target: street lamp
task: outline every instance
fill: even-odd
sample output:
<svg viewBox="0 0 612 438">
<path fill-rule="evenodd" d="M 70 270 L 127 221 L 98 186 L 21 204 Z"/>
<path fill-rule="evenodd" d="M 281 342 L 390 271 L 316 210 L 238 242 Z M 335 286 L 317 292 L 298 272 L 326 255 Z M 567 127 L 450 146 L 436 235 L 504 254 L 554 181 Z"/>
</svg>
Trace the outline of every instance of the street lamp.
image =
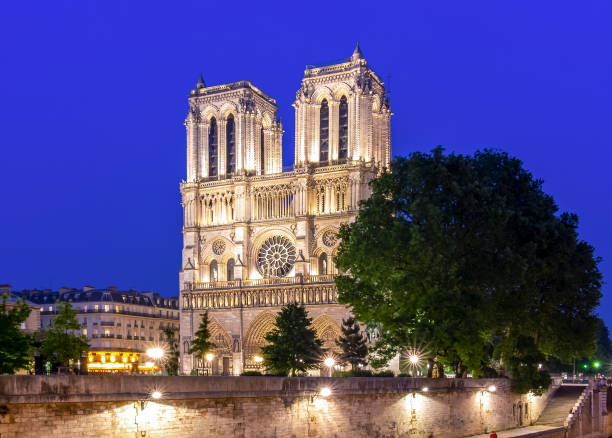
<svg viewBox="0 0 612 438">
<path fill-rule="evenodd" d="M 161 359 L 164 355 L 164 352 L 162 348 L 156 347 L 155 348 L 151 348 L 146 351 L 147 356 L 148 356 L 155 360 Z"/>
<path fill-rule="evenodd" d="M 255 363 L 259 364 L 258 365 L 262 363 L 264 359 L 263 357 L 259 355 L 255 355 L 253 359 L 254 359 Z"/>
<path fill-rule="evenodd" d="M 331 378 L 332 374 L 332 368 L 335 364 L 336 363 L 334 358 L 332 357 L 327 357 L 324 361 L 324 365 L 328 367 L 329 371 L 329 375 Z"/>
</svg>

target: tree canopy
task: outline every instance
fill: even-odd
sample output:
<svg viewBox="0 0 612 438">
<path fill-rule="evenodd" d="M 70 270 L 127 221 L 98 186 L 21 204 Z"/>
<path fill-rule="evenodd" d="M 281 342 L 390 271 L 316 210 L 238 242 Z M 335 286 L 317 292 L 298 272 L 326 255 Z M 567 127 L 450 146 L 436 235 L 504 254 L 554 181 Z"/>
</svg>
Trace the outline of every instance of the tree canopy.
<svg viewBox="0 0 612 438">
<path fill-rule="evenodd" d="M 33 340 L 31 336 L 23 332 L 20 327 L 23 322 L 25 322 L 31 311 L 30 307 L 26 304 L 25 299 L 19 300 L 12 306 L 7 305 L 7 296 L 3 295 L 0 305 L 0 374 L 11 374 L 20 369 L 24 368 L 30 363 L 32 359 L 30 351 Z"/>
<path fill-rule="evenodd" d="M 336 279 L 340 301 L 350 306 L 359 321 L 382 326 L 381 339 L 373 349 L 378 357 L 390 358 L 414 342 L 425 343 L 436 360 L 454 368 L 459 376 L 471 371 L 474 376 L 490 375 L 495 365 L 518 379 L 527 380 L 517 391 L 538 390 L 546 380 L 537 364 L 550 355 L 567 362 L 577 357 L 589 356 L 595 351 L 597 319 L 593 312 L 600 300 L 601 276 L 593 248 L 577 236 L 577 215 L 560 213 L 552 197 L 543 191 L 541 182 L 525 169 L 519 160 L 499 151 L 486 150 L 470 155 L 445 154 L 440 146 L 430 153 L 416 153 L 393 161 L 389 172 L 383 173 L 371 182 L 372 196 L 361 204 L 362 208 L 355 222 L 341 227 L 337 266 L 350 274 Z"/>
<path fill-rule="evenodd" d="M 89 345 L 85 337 L 80 334 L 81 327 L 76 318 L 78 311 L 72 308 L 70 303 L 65 302 L 57 306 L 58 313 L 53 320 L 49 329 L 42 332 L 42 343 L 40 347 L 40 353 L 43 359 L 49 361 L 54 364 L 68 366 L 71 360 L 77 362 L 81 357 L 82 353 L 89 349 Z"/>
<path fill-rule="evenodd" d="M 276 375 L 292 375 L 305 372 L 309 369 L 317 368 L 320 364 L 322 353 L 322 341 L 316 338 L 316 332 L 311 326 L 312 319 L 308 317 L 306 309 L 302 306 L 292 303 L 282 308 L 277 316 L 274 329 L 265 335 L 265 340 L 270 343 L 262 348 L 262 352 L 266 366 Z"/>
</svg>

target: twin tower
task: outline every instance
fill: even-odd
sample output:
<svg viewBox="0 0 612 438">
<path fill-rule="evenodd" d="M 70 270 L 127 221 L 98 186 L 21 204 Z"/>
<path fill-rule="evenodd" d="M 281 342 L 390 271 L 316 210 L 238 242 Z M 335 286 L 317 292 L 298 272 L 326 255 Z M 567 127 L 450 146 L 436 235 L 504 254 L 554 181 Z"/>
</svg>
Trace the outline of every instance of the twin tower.
<svg viewBox="0 0 612 438">
<path fill-rule="evenodd" d="M 295 160 L 291 170 L 282 171 L 282 126 L 277 116 L 277 102 L 246 80 L 208 87 L 201 77 L 189 96 L 189 110 L 185 123 L 187 131 L 187 179 L 180 184 L 184 212 L 182 266 L 180 273 L 182 365 L 183 372 L 206 368 L 205 372 L 233 374 L 262 366 L 257 360 L 266 333 L 274 326 L 274 315 L 284 305 L 295 302 L 305 305 L 326 348 L 334 349 L 342 318 L 348 317 L 348 310 L 337 302 L 334 278 L 338 273 L 334 260 L 338 246 L 337 233 L 341 224 L 352 222 L 358 213 L 359 202 L 370 195 L 369 182 L 388 165 L 391 157 L 390 119 L 391 111 L 382 80 L 369 68 L 358 46 L 351 57 L 332 65 L 307 67 L 295 100 Z M 188 354 L 189 346 L 204 311 L 209 311 L 213 341 L 217 347 L 212 363 Z"/>
<path fill-rule="evenodd" d="M 339 64 L 307 68 L 295 101 L 295 168 L 314 164 L 319 166 L 351 162 L 373 163 L 379 166 L 387 166 L 390 159 L 390 109 L 383 83 L 369 67 L 357 45 L 352 56 Z M 187 181 L 226 178 L 243 175 L 275 174 L 282 172 L 282 126 L 277 117 L 276 101 L 246 80 L 208 87 L 201 77 L 189 97 L 190 110 L 185 121 L 187 129 Z"/>
</svg>

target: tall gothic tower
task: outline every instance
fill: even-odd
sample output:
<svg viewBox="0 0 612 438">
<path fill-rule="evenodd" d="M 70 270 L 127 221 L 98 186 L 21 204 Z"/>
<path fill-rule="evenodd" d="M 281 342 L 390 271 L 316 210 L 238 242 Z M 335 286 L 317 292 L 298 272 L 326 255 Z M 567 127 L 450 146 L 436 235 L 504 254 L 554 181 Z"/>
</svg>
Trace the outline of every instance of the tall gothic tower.
<svg viewBox="0 0 612 438">
<path fill-rule="evenodd" d="M 276 312 L 284 305 L 295 302 L 305 305 L 325 346 L 334 350 L 341 322 L 350 312 L 337 302 L 334 276 L 338 274 L 334 261 L 338 245 L 337 232 L 340 224 L 352 222 L 358 213 L 359 202 L 370 195 L 369 182 L 390 163 L 390 109 L 383 84 L 370 68 L 358 46 L 351 57 L 332 65 L 306 68 L 294 105 L 296 113 L 295 158 L 293 170 L 282 172 L 282 124 L 277 120 L 277 102 L 246 80 L 207 88 L 201 77 L 189 97 L 189 109 L 185 122 L 187 130 L 187 180 L 180 183 L 184 211 L 182 267 L 180 274 L 182 363 L 183 373 L 196 369 L 204 372 L 237 374 L 246 369 L 257 369 L 262 366 L 257 357 L 267 332 L 273 327 Z M 210 312 L 213 342 L 217 345 L 214 360 L 209 363 L 186 352 L 204 311 Z"/>
</svg>

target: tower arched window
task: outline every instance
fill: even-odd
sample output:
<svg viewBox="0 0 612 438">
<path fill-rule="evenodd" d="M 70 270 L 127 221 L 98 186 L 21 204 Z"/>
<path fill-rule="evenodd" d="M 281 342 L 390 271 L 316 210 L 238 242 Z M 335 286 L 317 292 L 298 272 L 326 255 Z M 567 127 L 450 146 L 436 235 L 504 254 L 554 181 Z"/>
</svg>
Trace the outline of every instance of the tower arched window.
<svg viewBox="0 0 612 438">
<path fill-rule="evenodd" d="M 210 282 L 214 282 L 218 281 L 218 264 L 216 260 L 212 260 L 210 264 L 210 276 L 209 280 Z"/>
<path fill-rule="evenodd" d="M 265 174 L 265 140 L 264 129 L 262 126 L 260 133 L 260 166 L 261 174 Z"/>
<path fill-rule="evenodd" d="M 217 123 L 214 117 L 210 119 L 209 135 L 208 139 L 209 167 L 209 176 L 213 177 L 217 176 L 217 172 L 218 146 L 218 136 Z"/>
<path fill-rule="evenodd" d="M 339 147 L 338 156 L 339 160 L 346 159 L 348 154 L 348 104 L 346 96 L 342 96 L 340 100 L 339 109 Z"/>
<path fill-rule="evenodd" d="M 227 118 L 226 129 L 226 175 L 230 175 L 234 173 L 236 169 L 236 165 L 235 128 L 235 124 L 234 117 L 231 113 Z"/>
<path fill-rule="evenodd" d="M 232 258 L 228 260 L 227 265 L 227 280 L 230 281 L 234 280 L 234 272 L 235 262 L 233 258 Z"/>
<path fill-rule="evenodd" d="M 320 275 L 326 275 L 328 272 L 328 265 L 327 256 L 324 252 L 319 258 L 319 262 L 318 273 Z"/>
<path fill-rule="evenodd" d="M 321 102 L 320 113 L 320 153 L 319 162 L 325 162 L 329 160 L 329 110 L 328 103 L 326 99 Z"/>
</svg>

